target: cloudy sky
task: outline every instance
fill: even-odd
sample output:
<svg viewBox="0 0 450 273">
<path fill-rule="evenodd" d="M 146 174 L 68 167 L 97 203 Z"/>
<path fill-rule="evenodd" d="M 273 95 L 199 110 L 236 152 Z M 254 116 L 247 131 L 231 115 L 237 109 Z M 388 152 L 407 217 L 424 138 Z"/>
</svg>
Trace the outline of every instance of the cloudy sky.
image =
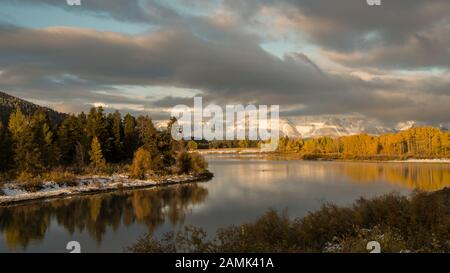
<svg viewBox="0 0 450 273">
<path fill-rule="evenodd" d="M 450 122 L 450 0 L 382 0 L 382 6 L 368 6 L 365 0 L 344 0 L 336 1 L 314 0 L 183 0 L 82 0 L 82 6 L 68 6 L 65 0 L 0 0 L 0 90 L 66 112 L 78 112 L 97 105 L 132 113 L 148 112 L 156 119 L 165 118 L 169 109 L 176 104 L 192 104 L 194 95 L 202 95 L 206 101 L 225 105 L 231 103 L 279 104 L 284 117 L 327 115 L 352 115 L 376 119 L 387 124 L 410 120 L 435 124 Z"/>
</svg>

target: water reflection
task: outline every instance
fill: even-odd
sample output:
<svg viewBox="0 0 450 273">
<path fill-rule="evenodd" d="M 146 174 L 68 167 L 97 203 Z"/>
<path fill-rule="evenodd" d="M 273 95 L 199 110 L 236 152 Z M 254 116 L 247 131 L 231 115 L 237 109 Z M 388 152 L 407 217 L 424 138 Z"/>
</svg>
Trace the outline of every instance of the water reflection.
<svg viewBox="0 0 450 273">
<path fill-rule="evenodd" d="M 357 184 L 374 183 L 387 183 L 407 188 L 411 190 L 433 191 L 438 190 L 450 185 L 450 164 L 420 163 L 367 162 L 320 161 L 316 162 L 312 161 L 288 160 L 267 160 L 261 156 L 252 156 L 227 159 L 233 166 L 233 171 L 238 177 L 247 176 L 251 173 L 251 178 L 247 183 L 255 184 L 259 187 L 264 186 L 271 188 L 277 187 L 276 181 L 284 181 L 294 179 L 301 181 L 323 182 L 328 183 L 342 177 L 349 182 Z M 227 160 L 224 155 L 219 157 L 211 157 L 210 161 L 219 160 L 217 161 Z M 242 164 L 236 164 L 236 159 L 240 160 Z"/>
<path fill-rule="evenodd" d="M 0 208 L 0 253 L 26 247 L 25 251 L 65 251 L 65 245 L 70 240 L 80 240 L 83 246 L 83 252 L 112 252 L 119 251 L 135 242 L 138 237 L 148 232 L 152 232 L 157 236 L 186 224 L 190 224 L 202 227 L 212 235 L 218 228 L 255 220 L 270 208 L 281 210 L 287 208 L 292 217 L 303 217 L 309 212 L 317 210 L 324 203 L 332 203 L 342 206 L 349 205 L 362 196 L 368 198 L 395 191 L 401 194 L 408 194 L 414 189 L 433 191 L 450 185 L 450 164 L 398 163 L 330 162 L 321 162 L 282 160 L 264 160 L 250 157 L 245 160 L 238 160 L 231 158 L 208 156 L 209 166 L 215 176 L 210 182 L 190 185 L 87 196 L 63 200 L 56 200 L 12 207 Z"/>
<path fill-rule="evenodd" d="M 406 187 L 410 189 L 416 189 L 424 191 L 435 191 L 450 185 L 450 168 L 448 164 L 430 164 L 396 163 L 347 163 L 345 164 L 340 164 L 334 168 L 336 168 L 355 183 L 375 183 L 381 181 L 385 181 L 392 184 L 398 184 Z"/>
<path fill-rule="evenodd" d="M 0 208 L 0 232 L 4 235 L 4 240 L 10 249 L 14 250 L 19 247 L 25 248 L 33 241 L 43 240 L 51 224 L 52 220 L 72 234 L 77 231 L 87 233 L 100 244 L 108 227 L 116 231 L 121 225 L 128 226 L 136 223 L 145 224 L 149 232 L 153 232 L 157 226 L 162 225 L 167 219 L 172 224 L 183 222 L 190 205 L 197 204 L 203 202 L 208 194 L 207 189 L 197 184 L 193 184 L 153 189 L 141 190 L 122 193 L 112 193 L 80 197 L 26 205 Z"/>
</svg>

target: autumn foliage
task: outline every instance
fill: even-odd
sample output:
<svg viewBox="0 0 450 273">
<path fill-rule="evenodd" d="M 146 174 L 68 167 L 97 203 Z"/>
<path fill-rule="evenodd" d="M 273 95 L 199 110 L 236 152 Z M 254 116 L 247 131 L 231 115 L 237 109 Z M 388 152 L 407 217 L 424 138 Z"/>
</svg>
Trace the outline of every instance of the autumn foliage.
<svg viewBox="0 0 450 273">
<path fill-rule="evenodd" d="M 418 128 L 412 128 L 406 131 L 375 136 L 365 134 L 348 136 L 338 138 L 324 137 L 304 140 L 302 139 L 291 139 L 287 137 L 281 138 L 278 150 L 281 152 L 290 152 L 299 153 L 307 156 L 338 158 L 369 159 L 411 158 L 450 158 L 450 132 L 431 127 L 420 127 Z"/>
</svg>

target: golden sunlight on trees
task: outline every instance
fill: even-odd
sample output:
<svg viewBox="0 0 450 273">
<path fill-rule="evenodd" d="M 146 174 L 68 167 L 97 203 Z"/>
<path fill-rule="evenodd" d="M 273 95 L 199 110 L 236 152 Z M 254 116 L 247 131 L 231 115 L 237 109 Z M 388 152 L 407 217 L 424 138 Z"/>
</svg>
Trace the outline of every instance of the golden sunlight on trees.
<svg viewBox="0 0 450 273">
<path fill-rule="evenodd" d="M 95 171 L 99 171 L 106 167 L 106 162 L 103 156 L 101 146 L 99 141 L 97 137 L 94 137 L 92 141 L 90 154 L 91 164 L 94 167 Z"/>
<path fill-rule="evenodd" d="M 423 127 L 419 128 L 413 128 L 406 131 L 378 136 L 372 136 L 366 134 L 347 136 L 334 139 L 329 137 L 323 137 L 305 140 L 299 139 L 292 139 L 285 137 L 280 139 L 278 150 L 280 152 L 289 152 L 300 153 L 306 156 L 313 155 L 317 157 L 343 158 L 350 159 L 384 159 L 425 158 L 446 158 L 450 157 L 450 132 L 431 127 Z"/>
<path fill-rule="evenodd" d="M 106 114 L 101 106 L 90 110 L 88 114 L 82 113 L 75 115 L 63 115 L 60 120 L 52 122 L 49 117 L 49 111 L 43 108 L 38 108 L 33 114 L 24 114 L 19 107 L 9 117 L 7 124 L 0 123 L 0 177 L 10 180 L 28 182 L 34 179 L 38 181 L 50 173 L 58 173 L 89 174 L 102 173 L 109 174 L 130 171 L 132 177 L 144 179 L 149 170 L 156 175 L 191 174 L 204 174 L 207 164 L 199 155 L 188 153 L 188 151 L 197 149 L 197 142 L 177 141 L 172 139 L 170 127 L 176 120 L 171 119 L 166 128 L 157 131 L 150 116 L 140 116 L 136 118 L 129 114 L 123 117 L 118 111 Z"/>
<path fill-rule="evenodd" d="M 141 147 L 135 153 L 134 158 L 132 164 L 130 168 L 130 176 L 131 178 L 140 179 L 145 179 L 148 171 L 151 170 L 152 165 L 151 162 L 151 154 L 145 148 Z"/>
</svg>

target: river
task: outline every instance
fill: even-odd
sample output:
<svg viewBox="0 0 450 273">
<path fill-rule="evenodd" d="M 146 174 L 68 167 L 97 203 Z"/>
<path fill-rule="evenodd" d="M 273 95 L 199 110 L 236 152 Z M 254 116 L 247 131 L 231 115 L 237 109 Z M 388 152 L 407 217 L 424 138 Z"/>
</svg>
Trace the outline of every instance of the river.
<svg viewBox="0 0 450 273">
<path fill-rule="evenodd" d="M 251 221 L 257 218 L 270 208 L 280 210 L 287 209 L 290 217 L 300 217 L 328 202 L 347 206 L 362 196 L 368 198 L 392 192 L 407 194 L 416 189 L 431 191 L 450 186 L 450 164 L 400 163 L 332 162 L 284 160 L 269 160 L 250 156 L 238 157 L 231 155 L 208 155 L 209 168 L 216 176 L 208 182 L 189 185 L 183 185 L 100 194 L 7 207 L 0 207 L 0 252 L 68 252 L 65 245 L 70 241 L 78 241 L 81 245 L 81 252 L 122 252 L 144 234 L 149 233 L 159 236 L 166 232 L 188 224 L 202 227 L 211 233 L 220 227 Z"/>
</svg>

